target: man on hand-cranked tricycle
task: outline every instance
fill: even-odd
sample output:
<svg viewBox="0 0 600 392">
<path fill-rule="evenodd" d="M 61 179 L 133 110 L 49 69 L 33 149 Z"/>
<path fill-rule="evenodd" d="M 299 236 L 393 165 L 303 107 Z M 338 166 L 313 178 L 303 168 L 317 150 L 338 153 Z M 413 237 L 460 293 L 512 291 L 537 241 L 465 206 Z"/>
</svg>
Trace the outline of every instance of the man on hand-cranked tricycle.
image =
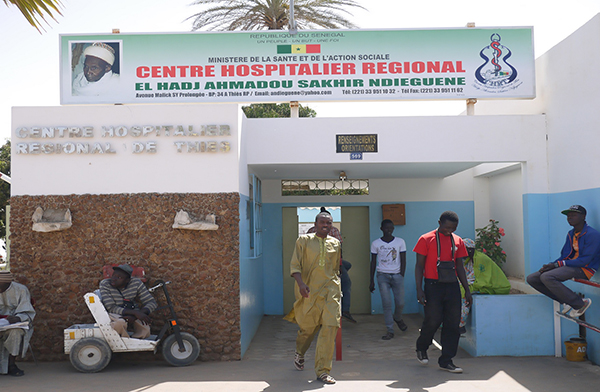
<svg viewBox="0 0 600 392">
<path fill-rule="evenodd" d="M 133 325 L 134 334 L 131 336 L 134 338 L 144 339 L 150 336 L 150 329 L 151 319 L 148 315 L 158 307 L 157 302 L 140 279 L 131 277 L 133 269 L 130 265 L 124 264 L 113 267 L 113 273 L 110 278 L 102 280 L 100 284 L 101 301 L 108 312 L 111 320 L 111 326 L 123 337 L 129 337 L 127 330 L 127 325 Z M 141 309 L 138 305 L 136 301 L 141 302 Z"/>
</svg>

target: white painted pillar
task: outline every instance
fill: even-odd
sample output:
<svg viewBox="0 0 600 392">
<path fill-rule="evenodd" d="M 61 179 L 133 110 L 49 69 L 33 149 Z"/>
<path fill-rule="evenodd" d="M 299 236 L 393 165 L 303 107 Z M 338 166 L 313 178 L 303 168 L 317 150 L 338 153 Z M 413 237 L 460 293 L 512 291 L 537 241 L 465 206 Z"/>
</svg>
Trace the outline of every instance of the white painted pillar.
<svg viewBox="0 0 600 392">
<path fill-rule="evenodd" d="M 471 116 L 475 114 L 474 112 L 474 108 L 477 101 L 477 99 L 471 98 L 470 98 L 466 100 L 467 106 L 467 115 Z"/>
<path fill-rule="evenodd" d="M 290 104 L 290 118 L 299 118 L 299 102 L 297 101 L 291 101 Z"/>
</svg>

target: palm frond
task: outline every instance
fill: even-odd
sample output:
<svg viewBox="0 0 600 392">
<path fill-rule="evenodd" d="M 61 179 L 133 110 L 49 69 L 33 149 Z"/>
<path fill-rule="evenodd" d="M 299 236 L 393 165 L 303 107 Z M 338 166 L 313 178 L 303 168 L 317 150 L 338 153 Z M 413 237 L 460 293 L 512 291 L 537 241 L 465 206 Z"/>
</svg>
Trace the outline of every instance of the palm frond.
<svg viewBox="0 0 600 392">
<path fill-rule="evenodd" d="M 6 5 L 8 6 L 12 5 L 18 8 L 27 21 L 41 33 L 43 29 L 43 22 L 49 24 L 46 18 L 48 16 L 56 21 L 55 15 L 62 15 L 60 9 L 62 6 L 61 0 L 3 0 Z"/>
<path fill-rule="evenodd" d="M 252 30 L 275 29 L 282 30 L 288 27 L 290 16 L 290 9 L 289 0 L 195 0 L 192 5 L 204 6 L 204 10 L 191 16 L 187 20 L 193 19 L 192 30 Z M 344 28 L 353 28 L 357 26 L 346 17 L 352 15 L 348 9 L 353 8 L 365 9 L 354 0 L 297 0 L 294 9 L 296 22 L 299 28 L 325 28 L 329 29 Z"/>
</svg>

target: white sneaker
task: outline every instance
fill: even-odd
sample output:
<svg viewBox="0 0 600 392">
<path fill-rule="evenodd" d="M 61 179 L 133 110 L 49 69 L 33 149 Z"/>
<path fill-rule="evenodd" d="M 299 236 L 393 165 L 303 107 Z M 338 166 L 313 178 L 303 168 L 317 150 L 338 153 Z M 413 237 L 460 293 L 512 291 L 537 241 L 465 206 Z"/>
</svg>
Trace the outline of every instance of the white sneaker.
<svg viewBox="0 0 600 392">
<path fill-rule="evenodd" d="M 564 303 L 562 311 L 559 311 L 560 313 L 564 315 L 568 315 L 568 314 L 572 309 L 573 308 L 569 305 Z"/>
<path fill-rule="evenodd" d="M 589 298 L 584 298 L 583 301 L 584 301 L 584 305 L 582 308 L 578 309 L 573 309 L 570 314 L 571 317 L 576 318 L 577 318 L 584 314 L 586 310 L 591 306 L 592 300 Z"/>
</svg>

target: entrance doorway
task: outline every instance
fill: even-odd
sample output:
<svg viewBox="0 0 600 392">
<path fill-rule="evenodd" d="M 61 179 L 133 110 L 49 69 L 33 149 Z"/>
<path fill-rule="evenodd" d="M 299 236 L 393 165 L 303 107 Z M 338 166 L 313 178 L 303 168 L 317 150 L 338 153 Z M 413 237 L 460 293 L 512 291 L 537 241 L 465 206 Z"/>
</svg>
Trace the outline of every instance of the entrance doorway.
<svg viewBox="0 0 600 392">
<path fill-rule="evenodd" d="M 369 281 L 370 247 L 369 214 L 369 208 L 361 206 L 351 207 L 341 207 L 341 214 L 334 214 L 334 225 L 340 229 L 343 241 L 342 248 L 343 258 L 352 264 L 349 274 L 352 283 L 351 294 L 351 305 L 350 312 L 357 314 L 371 314 L 371 294 L 368 289 Z M 299 222 L 299 212 L 302 207 L 284 207 L 282 212 L 283 268 L 283 292 L 284 314 L 290 311 L 294 301 L 294 279 L 290 277 L 290 261 L 294 251 L 295 243 L 301 229 L 300 226 L 308 222 Z M 314 217 L 319 213 L 319 208 L 311 209 L 312 215 L 311 219 L 314 223 Z M 306 211 L 302 211 L 302 216 L 306 216 Z"/>
</svg>

